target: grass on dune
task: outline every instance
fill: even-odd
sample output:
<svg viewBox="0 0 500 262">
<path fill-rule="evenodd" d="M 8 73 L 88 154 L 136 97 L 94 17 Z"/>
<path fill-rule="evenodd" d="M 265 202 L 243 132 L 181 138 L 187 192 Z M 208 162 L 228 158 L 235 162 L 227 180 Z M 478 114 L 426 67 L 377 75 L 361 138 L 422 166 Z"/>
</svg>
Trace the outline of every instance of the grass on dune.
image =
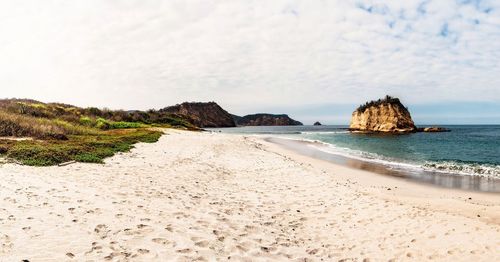
<svg viewBox="0 0 500 262">
<path fill-rule="evenodd" d="M 0 136 L 27 137 L 31 137 L 39 139 L 66 139 L 66 135 L 73 135 L 92 134 L 96 133 L 96 130 L 85 126 L 77 125 L 64 121 L 65 120 L 38 118 L 24 115 L 8 113 L 0 110 Z"/>
<path fill-rule="evenodd" d="M 157 141 L 162 133 L 149 129 L 150 125 L 142 123 L 121 121 L 112 121 L 101 118 L 94 119 L 82 117 L 78 123 L 70 122 L 59 119 L 53 119 L 13 113 L 0 110 L 0 137 L 16 138 L 23 137 L 33 138 L 29 140 L 15 141 L 11 139 L 0 139 L 0 155 L 16 160 L 25 165 L 38 166 L 45 166 L 56 165 L 64 162 L 71 161 L 94 163 L 102 163 L 104 158 L 111 157 L 116 153 L 129 151 L 135 143 L 142 142 L 151 143 Z M 171 127 L 170 125 L 164 124 L 159 127 Z"/>
<path fill-rule="evenodd" d="M 133 148 L 134 144 L 139 142 L 150 143 L 156 142 L 161 136 L 163 132 L 145 129 L 125 129 L 121 130 L 102 131 L 94 134 L 76 135 L 72 135 L 68 136 L 68 140 L 30 140 L 22 141 L 0 140 L 0 154 L 4 154 L 9 158 L 14 159 L 25 165 L 38 166 L 46 166 L 55 165 L 70 161 L 93 163 L 102 163 L 105 158 L 113 156 L 116 152 L 126 152 Z"/>
<path fill-rule="evenodd" d="M 127 111 L 121 110 L 99 109 L 94 107 L 84 108 L 74 106 L 60 103 L 43 103 L 38 101 L 27 99 L 0 99 L 0 110 L 7 114 L 19 115 L 39 119 L 63 121 L 67 123 L 106 130 L 110 129 L 129 128 L 138 128 L 150 125 L 167 125 L 194 130 L 199 129 L 191 123 L 191 119 L 187 116 L 183 115 L 174 114 L 157 110 L 140 111 L 136 110 Z"/>
<path fill-rule="evenodd" d="M 162 133 L 151 129 L 151 127 L 176 128 L 191 130 L 200 130 L 192 124 L 185 117 L 153 110 L 145 111 L 130 111 L 89 108 L 81 108 L 69 105 L 57 103 L 42 103 L 34 100 L 24 99 L 0 99 L 0 155 L 16 160 L 25 165 L 40 166 L 56 165 L 64 162 L 73 161 L 95 163 L 102 163 L 104 158 L 112 156 L 116 153 L 129 151 L 135 143 L 142 142 L 151 143 L 157 141 Z M 18 138 L 31 138 L 32 140 L 13 141 L 12 139 L 1 139 L 1 137 Z"/>
</svg>

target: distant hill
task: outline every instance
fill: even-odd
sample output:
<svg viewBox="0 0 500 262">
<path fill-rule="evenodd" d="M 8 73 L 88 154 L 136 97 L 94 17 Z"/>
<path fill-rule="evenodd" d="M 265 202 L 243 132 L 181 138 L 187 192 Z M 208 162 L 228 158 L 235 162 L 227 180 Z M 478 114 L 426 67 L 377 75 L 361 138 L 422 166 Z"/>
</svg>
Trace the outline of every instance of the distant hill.
<svg viewBox="0 0 500 262">
<path fill-rule="evenodd" d="M 226 111 L 215 102 L 200 103 L 202 102 L 184 102 L 184 103 L 164 108 L 158 111 L 181 115 L 186 117 L 193 125 L 204 128 L 205 127 L 209 128 L 212 127 L 235 127 L 236 125 L 231 114 Z"/>
<path fill-rule="evenodd" d="M 170 106 L 160 110 L 160 112 L 166 112 L 184 116 L 192 124 L 199 127 L 224 127 L 247 126 L 272 126 L 295 125 L 302 125 L 302 123 L 292 119 L 287 114 L 268 114 L 264 113 L 241 116 L 230 114 L 216 103 L 214 102 L 203 103 L 197 102 L 186 102 L 174 106 Z"/>
<path fill-rule="evenodd" d="M 274 114 L 258 113 L 260 114 L 255 114 L 243 116 L 239 116 L 233 115 L 233 118 L 238 126 L 290 126 L 303 125 L 302 123 L 291 118 L 285 114 Z"/>
</svg>

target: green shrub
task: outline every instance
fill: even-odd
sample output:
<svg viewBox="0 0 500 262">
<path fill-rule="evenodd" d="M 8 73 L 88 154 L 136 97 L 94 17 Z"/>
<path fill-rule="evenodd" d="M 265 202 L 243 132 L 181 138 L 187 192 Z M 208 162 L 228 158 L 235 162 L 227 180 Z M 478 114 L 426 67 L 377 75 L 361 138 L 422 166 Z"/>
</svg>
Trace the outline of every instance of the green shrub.
<svg viewBox="0 0 500 262">
<path fill-rule="evenodd" d="M 75 156 L 75 161 L 87 163 L 102 163 L 103 161 L 103 159 L 94 153 L 82 153 Z"/>
<path fill-rule="evenodd" d="M 94 125 L 94 123 L 92 119 L 88 117 L 81 117 L 79 121 L 81 125 L 90 127 Z"/>
<path fill-rule="evenodd" d="M 120 129 L 129 129 L 134 128 L 134 129 L 147 127 L 149 126 L 142 123 L 134 122 L 123 122 L 125 121 L 116 122 L 110 121 L 102 118 L 98 118 L 96 121 L 95 127 L 101 129 L 101 130 Z"/>
<path fill-rule="evenodd" d="M 102 130 L 106 130 L 110 129 L 111 126 L 109 122 L 106 120 L 102 118 L 98 118 L 96 121 L 96 128 L 98 128 Z"/>
<path fill-rule="evenodd" d="M 42 166 L 53 165 L 71 160 L 70 154 L 75 151 L 75 150 L 70 147 L 57 144 L 48 144 L 34 143 L 30 141 L 27 141 L 23 143 L 19 143 L 11 148 L 7 153 L 7 157 L 19 160 L 22 163 L 28 165 Z"/>
<path fill-rule="evenodd" d="M 146 127 L 146 125 L 141 123 L 133 122 L 109 122 L 110 126 L 110 129 L 122 129 L 135 128 L 139 128 Z"/>
</svg>

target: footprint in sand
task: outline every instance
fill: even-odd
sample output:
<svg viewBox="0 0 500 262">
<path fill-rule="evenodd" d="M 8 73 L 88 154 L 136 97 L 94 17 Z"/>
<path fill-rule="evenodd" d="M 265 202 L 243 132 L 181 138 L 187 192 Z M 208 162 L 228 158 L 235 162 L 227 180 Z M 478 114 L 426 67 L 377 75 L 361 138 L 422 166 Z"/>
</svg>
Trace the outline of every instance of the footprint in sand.
<svg viewBox="0 0 500 262">
<path fill-rule="evenodd" d="M 309 249 L 305 251 L 310 255 L 314 255 L 318 253 L 319 249 L 315 248 L 316 249 Z"/>
<path fill-rule="evenodd" d="M 236 250 L 242 253 L 244 253 L 248 252 L 249 249 L 241 245 L 236 245 L 235 248 Z"/>
<path fill-rule="evenodd" d="M 117 252 L 113 252 L 111 253 L 107 256 L 104 257 L 105 260 L 112 260 L 113 258 L 121 255 L 121 253 Z"/>
<path fill-rule="evenodd" d="M 195 243 L 195 245 L 201 247 L 205 248 L 205 247 L 209 246 L 210 242 L 205 240 L 201 241 L 199 241 Z"/>
<path fill-rule="evenodd" d="M 168 232 L 173 232 L 173 227 L 171 225 L 167 225 L 165 228 L 165 230 L 170 231 Z"/>
<path fill-rule="evenodd" d="M 153 237 L 152 242 L 163 245 L 168 245 L 172 243 L 170 240 L 163 238 L 154 238 Z"/>
<path fill-rule="evenodd" d="M 9 236 L 7 235 L 1 235 L 0 238 L 1 247 L 0 250 L 0 254 L 4 254 L 9 253 L 12 249 L 13 247 L 13 243 L 11 241 Z"/>
<path fill-rule="evenodd" d="M 189 248 L 184 248 L 186 249 L 182 249 L 176 250 L 176 252 L 181 253 L 189 253 L 193 251 Z"/>
<path fill-rule="evenodd" d="M 148 249 L 141 249 L 143 248 L 137 250 L 137 252 L 141 254 L 146 254 L 150 252 Z"/>
<path fill-rule="evenodd" d="M 150 226 L 144 224 L 140 224 L 138 225 L 137 226 L 138 229 L 142 229 Z"/>
<path fill-rule="evenodd" d="M 150 233 L 154 231 L 155 230 L 148 225 L 143 224 L 139 224 L 135 227 L 137 227 L 137 230 L 134 230 L 130 228 L 127 228 L 123 229 L 123 232 L 127 235 L 139 235 L 147 233 Z"/>
<path fill-rule="evenodd" d="M 100 224 L 95 227 L 94 232 L 102 239 L 106 238 L 108 233 L 111 230 L 108 230 L 108 226 L 104 224 Z"/>
</svg>

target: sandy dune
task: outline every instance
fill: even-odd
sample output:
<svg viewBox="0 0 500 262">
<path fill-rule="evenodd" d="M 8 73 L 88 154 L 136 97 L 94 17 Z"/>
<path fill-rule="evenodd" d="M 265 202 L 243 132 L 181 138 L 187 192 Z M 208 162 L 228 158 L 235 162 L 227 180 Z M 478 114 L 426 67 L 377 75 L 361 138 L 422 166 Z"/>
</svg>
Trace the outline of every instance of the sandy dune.
<svg viewBox="0 0 500 262">
<path fill-rule="evenodd" d="M 482 194 L 433 188 L 338 166 L 293 154 L 256 138 L 231 135 L 170 131 L 156 144 L 139 144 L 131 153 L 119 155 L 107 160 L 105 165 L 75 164 L 63 167 L 37 168 L 6 164 L 0 168 L 0 261 L 85 261 L 89 260 L 136 261 L 213 261 L 217 260 L 256 261 L 283 260 L 306 261 L 420 261 L 425 260 L 448 261 L 500 261 L 500 197 L 496 194 Z"/>
</svg>

